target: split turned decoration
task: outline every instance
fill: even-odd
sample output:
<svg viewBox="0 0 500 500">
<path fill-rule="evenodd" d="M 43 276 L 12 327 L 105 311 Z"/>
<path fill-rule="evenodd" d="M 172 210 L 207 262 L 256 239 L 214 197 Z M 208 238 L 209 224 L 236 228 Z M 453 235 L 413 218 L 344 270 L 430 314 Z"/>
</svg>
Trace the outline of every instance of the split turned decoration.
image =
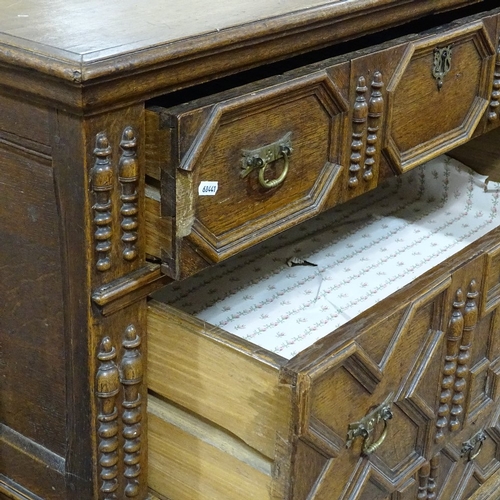
<svg viewBox="0 0 500 500">
<path fill-rule="evenodd" d="M 130 261 L 136 259 L 138 255 L 136 245 L 138 237 L 138 192 L 137 192 L 139 176 L 139 171 L 137 157 L 137 141 L 134 131 L 132 127 L 126 127 L 123 132 L 120 146 L 123 152 L 119 162 L 119 179 L 122 191 L 121 198 L 122 203 L 121 210 L 122 219 L 121 226 L 123 232 L 122 237 L 124 248 L 122 253 L 125 260 Z"/>
<path fill-rule="evenodd" d="M 91 172 L 92 180 L 92 188 L 95 200 L 93 207 L 94 213 L 94 223 L 96 227 L 94 235 L 97 258 L 96 266 L 97 270 L 102 272 L 110 269 L 112 264 L 111 259 L 113 228 L 113 217 L 112 194 L 115 183 L 115 172 L 112 159 L 112 148 L 106 134 L 102 132 L 96 135 L 96 145 L 94 152 L 95 162 Z M 134 261 L 138 255 L 137 245 L 138 237 L 138 215 L 139 209 L 138 198 L 139 168 L 137 154 L 137 140 L 134 130 L 130 125 L 123 129 L 120 145 L 122 151 L 118 166 L 118 178 L 121 188 L 120 198 L 121 202 L 120 210 L 123 248 L 122 254 L 125 261 Z"/>
<path fill-rule="evenodd" d="M 435 500 L 436 498 L 437 481 L 439 466 L 439 461 L 440 457 L 438 453 L 428 462 L 423 465 L 419 471 L 419 484 L 417 496 L 417 500 Z"/>
<path fill-rule="evenodd" d="M 365 78 L 361 76 L 358 80 L 356 91 L 357 96 L 355 102 L 353 112 L 352 126 L 353 130 L 352 135 L 349 175 L 350 175 L 348 184 L 350 188 L 356 188 L 359 183 L 359 176 L 360 166 L 362 159 L 362 151 L 364 143 L 365 127 L 367 121 L 368 111 L 368 107 L 365 95 L 367 91 Z"/>
<path fill-rule="evenodd" d="M 488 118 L 491 123 L 499 119 L 500 93 L 500 39 L 497 49 L 495 66 L 494 77 L 491 96 L 491 101 L 490 99 Z"/>
<path fill-rule="evenodd" d="M 461 427 L 461 423 L 463 419 L 466 395 L 467 379 L 470 369 L 470 349 L 472 344 L 474 331 L 478 318 L 478 285 L 476 280 L 471 280 L 468 289 L 466 302 L 464 302 L 462 289 L 457 290 L 447 334 L 445 363 L 443 370 L 443 376 L 441 384 L 441 392 L 436 424 L 437 430 L 435 438 L 435 443 L 442 443 L 447 426 L 452 433 L 458 431 Z"/>
<path fill-rule="evenodd" d="M 363 162 L 363 170 L 362 177 L 365 182 L 369 182 L 373 179 L 376 153 L 384 107 L 384 101 L 382 93 L 383 84 L 381 72 L 376 71 L 372 77 L 370 97 L 367 102 L 366 95 L 368 89 L 366 85 L 366 79 L 362 76 L 358 78 L 356 90 L 357 95 L 353 108 L 351 149 L 348 186 L 355 189 L 359 186 L 361 166 Z"/>
<path fill-rule="evenodd" d="M 111 192 L 113 188 L 113 171 L 111 163 L 111 147 L 105 133 L 99 133 L 96 137 L 96 146 L 94 150 L 95 161 L 92 171 L 92 188 L 95 196 L 94 213 L 94 221 L 96 228 L 94 236 L 96 242 L 95 247 L 97 255 L 96 267 L 98 271 L 104 272 L 111 268 L 111 259 L 110 254 L 112 246 L 111 241 L 112 233 Z"/>
<path fill-rule="evenodd" d="M 371 85 L 371 94 L 368 106 L 368 118 L 366 158 L 365 157 L 363 178 L 366 182 L 373 180 L 373 169 L 375 162 L 375 155 L 377 151 L 377 143 L 379 139 L 379 132 L 381 119 L 383 112 L 384 102 L 381 90 L 383 86 L 382 77 L 381 73 L 377 71 L 374 75 Z"/>
<path fill-rule="evenodd" d="M 459 348 L 459 342 L 463 331 L 464 321 L 462 310 L 464 306 L 463 293 L 461 289 L 457 289 L 455 300 L 453 303 L 453 309 L 447 333 L 445 362 L 443 370 L 443 376 L 441 384 L 441 392 L 438 413 L 438 418 L 436 423 L 437 431 L 435 438 L 436 443 L 442 443 L 445 436 L 444 431 L 450 423 L 450 417 L 452 394 L 455 378 Z"/>
<path fill-rule="evenodd" d="M 454 432 L 460 429 L 460 422 L 464 413 L 465 393 L 470 366 L 470 350 L 473 338 L 473 334 L 477 321 L 478 315 L 477 298 L 479 294 L 477 290 L 478 285 L 476 281 L 472 280 L 469 286 L 463 317 L 464 324 L 460 348 L 457 360 L 457 366 L 455 374 L 455 381 L 453 387 L 454 393 L 452 398 L 452 402 L 450 426 L 450 431 Z"/>
<path fill-rule="evenodd" d="M 143 379 L 143 361 L 140 349 L 141 339 L 134 325 L 129 325 L 125 331 L 123 343 L 124 353 L 120 365 L 120 381 L 124 388 L 123 407 L 123 435 L 125 439 L 124 450 L 124 460 L 125 468 L 124 475 L 127 481 L 125 488 L 125 495 L 130 498 L 135 497 L 139 494 L 139 487 L 138 478 L 141 473 L 140 461 L 141 457 L 141 435 L 142 431 L 141 420 L 141 387 Z"/>
<path fill-rule="evenodd" d="M 99 401 L 98 419 L 99 423 L 98 433 L 99 439 L 98 447 L 101 483 L 100 491 L 104 500 L 116 499 L 116 491 L 118 487 L 118 453 L 119 441 L 118 437 L 119 429 L 116 400 L 120 389 L 119 384 L 119 372 L 115 362 L 117 353 L 109 337 L 105 337 L 101 343 L 97 357 L 100 362 L 96 377 L 96 394 Z"/>
<path fill-rule="evenodd" d="M 140 485 L 142 452 L 141 437 L 143 431 L 142 410 L 143 357 L 141 351 L 141 338 L 135 325 L 130 324 L 125 330 L 122 342 L 122 354 L 119 362 L 117 350 L 108 335 L 102 339 L 97 356 L 100 363 L 97 369 L 96 382 L 96 393 L 99 403 L 98 423 L 99 459 L 101 481 L 100 492 L 102 500 L 115 499 L 122 490 L 126 498 L 137 498 L 141 491 Z M 139 195 L 139 167 L 137 155 L 137 139 L 133 127 L 127 126 L 123 129 L 120 145 L 121 153 L 118 163 L 118 169 L 114 168 L 111 145 L 105 132 L 96 135 L 96 146 L 94 150 L 95 163 L 91 171 L 92 189 L 95 200 L 93 207 L 96 229 L 94 234 L 97 257 L 96 267 L 98 271 L 107 271 L 111 265 L 113 215 L 120 215 L 123 248 L 122 254 L 125 261 L 131 261 L 137 258 Z M 113 207 L 112 200 L 113 189 L 119 184 L 121 188 L 120 196 L 121 207 Z M 119 464 L 121 458 L 123 465 L 123 478 L 119 478 Z M 119 448 L 120 428 L 123 439 L 123 449 Z M 122 396 L 121 405 L 117 399 L 121 392 Z"/>
<path fill-rule="evenodd" d="M 96 395 L 99 401 L 98 427 L 99 445 L 99 464 L 101 468 L 101 493 L 104 500 L 117 498 L 116 493 L 120 485 L 118 470 L 118 464 L 121 455 L 124 466 L 123 476 L 124 480 L 124 493 L 127 498 L 135 498 L 140 494 L 141 458 L 142 410 L 143 357 L 141 351 L 141 339 L 134 325 L 129 325 L 125 330 L 122 346 L 124 350 L 120 360 L 117 364 L 117 352 L 109 337 L 105 337 L 101 342 L 97 356 L 100 363 L 96 377 Z M 119 417 L 121 411 L 122 433 L 124 440 L 122 453 L 119 449 L 119 430 L 120 426 Z M 119 392 L 123 393 L 120 411 L 117 404 Z"/>
</svg>

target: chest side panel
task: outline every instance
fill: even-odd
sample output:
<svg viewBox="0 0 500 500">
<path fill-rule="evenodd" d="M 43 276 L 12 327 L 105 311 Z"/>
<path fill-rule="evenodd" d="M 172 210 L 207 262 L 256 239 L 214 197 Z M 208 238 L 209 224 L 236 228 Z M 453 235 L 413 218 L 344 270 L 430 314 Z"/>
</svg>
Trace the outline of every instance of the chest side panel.
<svg viewBox="0 0 500 500">
<path fill-rule="evenodd" d="M 34 491 L 38 490 L 36 483 L 47 482 L 53 486 L 61 481 L 66 447 L 65 430 L 66 412 L 65 408 L 66 392 L 62 303 L 63 299 L 58 216 L 50 149 L 46 144 L 48 113 L 10 98 L 0 97 L 0 163 L 2 172 L 0 182 L 0 294 L 2 301 L 0 316 L 0 419 L 1 425 L 0 448 L 6 451 L 9 460 L 0 460 L 0 473 L 17 480 L 26 465 L 29 454 L 33 454 L 52 468 L 44 479 L 34 478 Z"/>
</svg>

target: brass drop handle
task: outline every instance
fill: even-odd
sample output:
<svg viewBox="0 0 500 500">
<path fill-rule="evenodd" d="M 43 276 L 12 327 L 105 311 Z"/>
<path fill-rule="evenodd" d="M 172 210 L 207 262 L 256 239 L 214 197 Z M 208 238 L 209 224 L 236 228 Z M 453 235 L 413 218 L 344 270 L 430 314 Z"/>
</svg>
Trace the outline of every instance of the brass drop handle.
<svg viewBox="0 0 500 500">
<path fill-rule="evenodd" d="M 250 174 L 253 170 L 258 169 L 258 177 L 260 185 L 266 189 L 271 189 L 276 187 L 283 183 L 289 171 L 289 157 L 292 153 L 291 140 L 291 133 L 289 132 L 282 138 L 274 143 L 266 145 L 254 150 L 242 150 L 243 160 L 241 176 L 243 178 Z M 284 166 L 282 171 L 278 178 L 269 180 L 266 179 L 266 171 L 270 165 L 282 158 L 284 162 Z"/>
<path fill-rule="evenodd" d="M 363 448 L 363 452 L 366 456 L 374 452 L 381 446 L 385 439 L 387 435 L 388 429 L 388 420 L 393 417 L 392 413 L 390 409 L 388 409 L 388 419 L 382 419 L 383 425 L 383 430 L 379 438 L 374 442 L 370 444 L 370 436 L 364 440 Z"/>
<path fill-rule="evenodd" d="M 346 447 L 349 448 L 357 437 L 363 437 L 363 443 L 362 451 L 364 455 L 369 455 L 376 451 L 382 444 L 386 438 L 388 433 L 388 421 L 393 418 L 393 414 L 389 397 L 386 401 L 368 413 L 364 418 L 357 422 L 349 424 L 347 438 Z M 375 432 L 381 422 L 383 426 L 383 430 L 379 437 L 375 440 Z"/>
<path fill-rule="evenodd" d="M 467 441 L 462 443 L 461 456 L 467 456 L 467 460 L 471 461 L 478 457 L 483 448 L 483 444 L 487 437 L 484 431 L 481 430 L 473 436 Z"/>
<path fill-rule="evenodd" d="M 287 175 L 289 167 L 289 156 L 290 152 L 289 148 L 284 147 L 282 151 L 282 155 L 284 159 L 284 167 L 282 172 L 278 178 L 270 180 L 265 180 L 265 171 L 269 165 L 267 162 L 259 171 L 259 182 L 263 188 L 270 189 L 276 187 L 282 183 L 285 179 Z"/>
<path fill-rule="evenodd" d="M 468 460 L 471 461 L 475 459 L 480 453 L 482 449 L 484 441 L 480 441 L 478 446 L 476 447 L 476 451 L 473 453 L 469 455 Z"/>
</svg>

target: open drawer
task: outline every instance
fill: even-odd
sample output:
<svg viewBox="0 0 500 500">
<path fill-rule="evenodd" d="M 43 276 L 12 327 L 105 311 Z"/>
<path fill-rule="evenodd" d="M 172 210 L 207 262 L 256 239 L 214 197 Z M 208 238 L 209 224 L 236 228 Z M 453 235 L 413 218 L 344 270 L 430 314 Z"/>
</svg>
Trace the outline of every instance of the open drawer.
<svg viewBox="0 0 500 500">
<path fill-rule="evenodd" d="M 321 290 L 306 294 L 302 304 L 310 303 L 316 312 L 301 314 L 300 306 L 287 303 L 286 282 L 269 288 L 259 277 L 273 275 L 267 264 L 281 267 L 281 247 L 248 253 L 239 264 L 223 263 L 213 279 L 204 273 L 159 294 L 175 308 L 156 299 L 149 302 L 148 330 L 149 444 L 149 487 L 172 500 L 219 499 L 381 500 L 392 497 L 414 500 L 422 488 L 447 493 L 443 498 L 465 499 L 499 468 L 497 420 L 500 344 L 496 311 L 500 299 L 497 191 L 486 193 L 471 173 L 462 187 L 463 205 L 452 178 L 456 165 L 447 163 L 441 176 L 431 164 L 393 183 L 390 192 L 381 188 L 338 209 L 346 217 L 345 236 L 359 240 L 375 260 L 365 263 L 360 248 L 352 249 L 353 258 L 382 277 L 382 287 L 367 278 L 366 296 L 375 295 L 392 282 L 391 272 L 407 276 L 415 266 L 405 261 L 406 254 L 422 252 L 422 248 L 447 248 L 451 255 L 396 291 L 342 322 L 349 309 L 338 305 L 362 301 L 360 294 L 352 301 L 324 274 Z M 444 197 L 455 209 L 456 229 L 442 219 L 445 239 L 436 245 L 426 234 L 421 213 L 405 203 L 395 224 L 404 225 L 415 216 L 420 222 L 410 228 L 422 245 L 419 249 L 403 236 L 403 250 L 390 249 L 390 238 L 382 238 L 378 230 L 401 236 L 391 225 L 397 216 L 370 216 L 375 226 L 367 227 L 362 211 L 380 207 L 389 211 L 409 197 L 399 190 L 401 181 L 420 196 L 422 205 L 443 204 L 436 192 L 425 192 L 422 177 L 428 176 L 427 190 L 443 178 Z M 315 264 L 319 257 L 306 250 L 317 245 L 328 255 L 351 247 L 345 238 L 334 249 L 325 247 L 323 237 L 339 238 L 334 230 L 315 231 L 309 223 L 306 229 L 297 228 L 298 241 L 277 237 L 288 251 L 295 250 Z M 241 306 L 237 312 L 225 302 L 214 313 L 220 317 L 215 326 L 200 312 L 197 317 L 178 308 L 191 309 L 223 290 L 225 278 L 248 299 L 234 300 Z M 350 272 L 355 280 L 358 270 L 346 271 L 347 259 L 338 253 L 332 273 Z M 260 280 L 275 302 L 270 315 L 265 312 L 270 299 L 259 295 L 254 285 Z M 306 267 L 298 265 L 285 271 L 307 286 Z M 492 212 L 479 214 L 475 194 L 488 197 Z M 278 310 L 282 304 L 300 329 L 299 334 L 287 331 L 287 317 Z M 369 239 L 385 245 L 386 265 L 381 261 L 375 247 L 368 244 Z M 244 289 L 233 269 L 240 268 L 252 288 Z M 265 327 L 250 328 L 249 315 L 261 318 Z M 463 465 L 477 472 L 457 478 L 456 471 Z M 305 336 L 302 319 L 307 316 L 310 325 Z M 232 320 L 243 327 L 227 332 Z M 325 273 L 326 264 L 319 264 L 316 273 Z M 427 256 L 421 254 L 416 261 L 427 262 Z M 195 292 L 198 287 L 207 290 L 205 295 Z M 462 241 L 461 250 L 454 246 L 457 239 Z M 255 270 L 249 274 L 241 262 Z M 290 297 L 302 295 L 298 287 Z M 429 225 L 437 224 L 428 213 Z"/>
<path fill-rule="evenodd" d="M 175 97 L 164 103 L 159 99 L 146 113 L 148 187 L 146 191 L 147 252 L 162 261 L 164 273 L 175 279 L 181 279 L 237 253 L 340 203 L 373 189 L 385 178 L 402 173 L 468 140 L 480 128 L 484 128 L 494 107 L 494 71 L 498 41 L 498 13 L 493 13 L 462 19 L 422 34 L 410 34 L 364 50 L 339 54 L 334 57 L 192 101 L 175 103 Z"/>
<path fill-rule="evenodd" d="M 150 137 L 158 138 L 163 144 L 155 146 L 152 164 L 161 168 L 149 168 L 150 174 L 160 181 L 160 191 L 149 188 L 149 228 L 156 232 L 168 223 L 169 245 L 150 248 L 149 252 L 163 260 L 165 272 L 174 278 L 181 278 L 209 265 L 223 260 L 262 240 L 317 214 L 339 202 L 342 180 L 345 176 L 340 164 L 343 155 L 341 138 L 348 113 L 347 93 L 345 76 L 331 77 L 323 68 L 294 77 L 279 77 L 169 109 L 154 108 L 147 113 L 148 128 L 154 130 Z M 345 64 L 331 67 L 332 74 L 346 72 Z M 152 236 L 149 241 L 160 240 Z"/>
</svg>

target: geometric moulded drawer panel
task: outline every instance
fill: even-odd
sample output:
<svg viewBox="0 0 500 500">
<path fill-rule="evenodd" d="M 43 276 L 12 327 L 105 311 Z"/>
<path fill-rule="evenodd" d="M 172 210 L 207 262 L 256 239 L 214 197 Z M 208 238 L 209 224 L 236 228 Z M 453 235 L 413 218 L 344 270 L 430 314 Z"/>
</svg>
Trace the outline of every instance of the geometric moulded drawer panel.
<svg viewBox="0 0 500 500">
<path fill-rule="evenodd" d="M 432 36 L 410 44 L 387 87 L 388 115 L 384 153 L 394 171 L 399 173 L 404 172 L 433 157 L 465 142 L 470 138 L 487 108 L 492 82 L 491 74 L 495 49 L 484 23 L 477 21 L 437 36 Z"/>
<path fill-rule="evenodd" d="M 339 201 L 342 170 L 340 164 L 340 138 L 348 107 L 346 100 L 335 84 L 332 74 L 336 69 L 330 67 L 330 72 L 319 70 L 297 78 L 277 79 L 240 88 L 238 92 L 228 92 L 168 109 L 157 108 L 162 128 L 170 138 L 157 148 L 166 152 L 161 175 L 161 215 L 164 221 L 171 221 L 171 249 L 163 253 L 164 271 L 176 280 L 213 263 L 219 262 L 258 242 L 278 233 L 331 207 Z"/>
</svg>

